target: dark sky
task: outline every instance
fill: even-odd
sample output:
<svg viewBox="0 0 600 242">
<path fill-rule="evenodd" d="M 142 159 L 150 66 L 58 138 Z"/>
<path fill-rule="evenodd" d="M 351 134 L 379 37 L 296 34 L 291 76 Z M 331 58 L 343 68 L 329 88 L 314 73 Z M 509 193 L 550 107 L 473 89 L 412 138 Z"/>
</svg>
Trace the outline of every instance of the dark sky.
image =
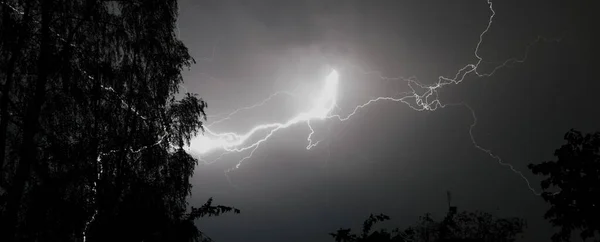
<svg viewBox="0 0 600 242">
<path fill-rule="evenodd" d="M 306 151 L 308 128 L 304 123 L 278 132 L 258 149 L 240 168 L 224 175 L 224 170 L 234 166 L 242 155 L 226 155 L 217 163 L 198 166 L 193 181 L 194 186 L 190 204 L 197 207 L 212 196 L 216 203 L 238 207 L 243 213 L 201 220 L 196 224 L 216 241 L 334 241 L 328 234 L 341 227 L 357 228 L 370 213 L 386 213 L 393 219 L 387 225 L 404 227 L 415 222 L 420 215 L 430 211 L 439 219 L 447 211 L 446 190 L 452 191 L 454 205 L 466 210 L 482 210 L 500 216 L 518 216 L 527 219 L 529 225 L 523 241 L 548 241 L 553 228 L 542 218 L 547 206 L 541 198 L 533 195 L 522 178 L 473 146 L 468 132 L 473 119 L 469 110 L 463 107 L 449 107 L 432 112 L 416 112 L 403 103 L 379 102 L 371 105 L 346 122 L 334 121 L 314 122 L 315 138 L 322 141 L 317 147 Z M 260 102 L 274 92 L 298 87 L 302 90 L 318 90 L 326 74 L 334 67 L 340 72 L 340 113 L 348 113 L 352 107 L 378 96 L 386 96 L 407 90 L 405 81 L 385 81 L 368 71 L 378 71 L 385 76 L 416 76 L 422 83 L 433 84 L 439 75 L 450 76 L 466 64 L 475 62 L 474 49 L 491 13 L 485 1 L 374 1 L 329 0 L 299 1 L 275 0 L 181 0 L 180 5 L 179 34 L 198 63 L 183 75 L 188 91 L 200 94 L 209 104 L 208 115 L 215 115 Z M 594 54 L 598 26 L 592 26 L 593 1 L 531 1 L 510 0 L 494 2 L 495 19 L 480 48 L 480 54 L 486 61 L 495 62 L 524 55 L 527 46 L 539 36 L 551 39 L 561 38 L 560 42 L 539 42 L 531 47 L 526 61 L 500 70 L 492 77 L 480 78 L 470 75 L 461 84 L 445 86 L 440 92 L 440 100 L 445 103 L 469 103 L 479 120 L 472 133 L 478 144 L 491 150 L 524 174 L 539 191 L 539 180 L 527 170 L 526 165 L 553 159 L 553 151 L 563 143 L 563 134 L 573 127 L 586 132 L 599 130 L 600 84 L 596 77 L 597 61 Z M 265 106 L 239 113 L 217 127 L 221 131 L 242 132 L 261 122 L 285 121 L 306 106 L 303 97 L 278 96 Z M 491 71 L 486 64 L 480 71 Z"/>
</svg>

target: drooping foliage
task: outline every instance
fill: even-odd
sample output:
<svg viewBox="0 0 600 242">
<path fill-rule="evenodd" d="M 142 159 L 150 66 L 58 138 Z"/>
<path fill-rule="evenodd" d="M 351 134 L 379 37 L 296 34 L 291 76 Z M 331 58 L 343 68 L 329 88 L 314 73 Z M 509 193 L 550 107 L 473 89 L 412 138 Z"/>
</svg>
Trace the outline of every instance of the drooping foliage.
<svg viewBox="0 0 600 242">
<path fill-rule="evenodd" d="M 2 0 L 0 4 L 0 95 L 0 220 L 2 241 L 178 241 L 201 240 L 204 235 L 193 226 L 193 217 L 187 210 L 186 199 L 191 193 L 190 179 L 197 161 L 182 149 L 202 128 L 206 103 L 194 95 L 188 94 L 178 100 L 174 98 L 182 82 L 181 71 L 195 62 L 184 44 L 176 38 L 174 31 L 177 14 L 177 0 L 139 0 L 117 1 L 87 0 Z"/>
</svg>

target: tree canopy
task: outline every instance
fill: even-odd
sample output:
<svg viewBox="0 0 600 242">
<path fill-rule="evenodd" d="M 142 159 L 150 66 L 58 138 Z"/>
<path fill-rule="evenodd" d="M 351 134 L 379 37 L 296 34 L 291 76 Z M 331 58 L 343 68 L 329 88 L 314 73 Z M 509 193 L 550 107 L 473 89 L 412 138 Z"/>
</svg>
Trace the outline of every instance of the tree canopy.
<svg viewBox="0 0 600 242">
<path fill-rule="evenodd" d="M 175 98 L 182 80 L 181 71 L 195 63 L 184 44 L 176 38 L 177 0 L 142 0 L 120 1 L 83 0 L 5 0 L 0 3 L 0 79 L 1 85 L 0 110 L 0 216 L 2 241 L 179 241 L 200 240 L 205 237 L 193 224 L 193 220 L 202 216 L 240 210 L 222 206 L 213 206 L 211 198 L 204 207 L 188 210 L 186 200 L 192 190 L 189 180 L 198 161 L 182 149 L 202 128 L 207 103 L 195 95 L 187 94 L 181 99 Z"/>
<path fill-rule="evenodd" d="M 421 216 L 416 224 L 402 230 L 398 228 L 389 231 L 382 229 L 373 231 L 373 227 L 376 223 L 385 221 L 391 219 L 386 215 L 382 214 L 376 215 L 370 215 L 363 224 L 362 231 L 360 234 L 354 234 L 351 229 L 342 229 L 330 234 L 337 242 L 451 242 L 513 242 L 526 226 L 525 220 L 518 218 L 499 218 L 487 213 L 478 211 L 474 212 L 470 212 L 464 211 L 457 214 L 456 207 L 451 207 L 446 216 L 439 221 L 434 220 L 429 213 Z"/>
<path fill-rule="evenodd" d="M 542 175 L 546 178 L 540 182 L 543 190 L 542 198 L 552 206 L 545 214 L 545 218 L 561 230 L 552 236 L 553 241 L 570 241 L 573 230 L 580 230 L 580 237 L 585 239 L 600 235 L 600 132 L 583 134 L 579 131 L 572 129 L 565 134 L 566 143 L 554 152 L 555 161 L 548 161 L 537 164 L 531 164 L 527 167 L 535 174 Z"/>
</svg>

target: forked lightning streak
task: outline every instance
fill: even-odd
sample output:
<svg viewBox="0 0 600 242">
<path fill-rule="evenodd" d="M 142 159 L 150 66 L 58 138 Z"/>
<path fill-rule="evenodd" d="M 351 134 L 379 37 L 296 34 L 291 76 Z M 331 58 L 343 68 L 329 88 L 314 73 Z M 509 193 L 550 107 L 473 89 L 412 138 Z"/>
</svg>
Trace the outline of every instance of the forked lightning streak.
<svg viewBox="0 0 600 242">
<path fill-rule="evenodd" d="M 523 62 L 527 57 L 531 45 L 528 46 L 522 58 L 511 58 L 499 64 L 486 73 L 480 72 L 478 69 L 483 60 L 479 53 L 485 34 L 489 31 L 496 13 L 491 0 L 486 0 L 490 14 L 486 27 L 480 34 L 475 48 L 474 55 L 477 61 L 466 65 L 458 70 L 453 77 L 439 76 L 437 82 L 427 85 L 420 82 L 415 78 L 404 78 L 398 77 L 394 78 L 386 77 L 378 73 L 380 78 L 390 80 L 400 80 L 406 82 L 411 91 L 403 93 L 398 96 L 383 96 L 375 98 L 357 106 L 349 113 L 345 115 L 333 112 L 337 106 L 338 86 L 341 82 L 340 75 L 335 69 L 326 77 L 323 86 L 316 99 L 312 100 L 312 106 L 309 110 L 301 112 L 284 122 L 266 123 L 255 126 L 245 133 L 223 132 L 214 131 L 209 124 L 206 128 L 204 134 L 193 138 L 190 145 L 187 149 L 201 156 L 201 160 L 208 155 L 218 151 L 222 152 L 217 158 L 211 161 L 204 160 L 205 163 L 211 163 L 223 158 L 226 154 L 245 152 L 245 156 L 232 168 L 225 172 L 239 168 L 242 162 L 250 158 L 260 145 L 264 143 L 278 131 L 299 124 L 306 124 L 310 131 L 307 137 L 308 144 L 305 149 L 310 149 L 318 145 L 320 141 L 315 141 L 311 138 L 315 132 L 311 125 L 311 121 L 320 121 L 332 119 L 336 119 L 341 122 L 348 120 L 360 110 L 374 103 L 383 101 L 402 102 L 416 111 L 434 111 L 438 108 L 443 108 L 447 106 L 438 99 L 438 89 L 450 84 L 459 84 L 470 74 L 480 77 L 490 77 L 500 69 L 510 64 Z M 474 111 L 467 104 L 461 104 L 470 110 L 474 119 L 469 131 L 474 146 L 497 160 L 499 164 L 510 167 L 511 171 L 520 176 L 526 183 L 529 189 L 536 195 L 541 195 L 530 184 L 527 178 L 510 164 L 504 162 L 490 150 L 482 147 L 475 142 L 472 131 L 477 122 Z M 219 123 L 231 118 L 239 111 L 260 107 L 272 98 L 274 94 L 262 102 L 249 107 L 236 110 L 225 118 L 214 122 L 213 124 Z M 415 90 L 416 87 L 426 91 L 420 93 Z M 534 43 L 543 39 L 538 38 Z"/>
</svg>

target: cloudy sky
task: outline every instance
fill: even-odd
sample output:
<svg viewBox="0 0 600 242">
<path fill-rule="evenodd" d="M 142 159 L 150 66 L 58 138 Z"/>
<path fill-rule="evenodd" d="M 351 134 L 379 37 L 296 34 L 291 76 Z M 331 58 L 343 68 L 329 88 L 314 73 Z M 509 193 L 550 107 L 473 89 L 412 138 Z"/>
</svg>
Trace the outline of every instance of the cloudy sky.
<svg viewBox="0 0 600 242">
<path fill-rule="evenodd" d="M 193 181 L 193 194 L 189 203 L 197 207 L 212 196 L 218 204 L 231 205 L 241 209 L 242 214 L 203 219 L 196 224 L 216 241 L 334 241 L 328 234 L 341 227 L 357 228 L 370 213 L 386 213 L 393 219 L 387 225 L 404 227 L 415 222 L 420 215 L 430 211 L 439 219 L 447 211 L 446 190 L 453 193 L 452 203 L 462 210 L 482 210 L 500 216 L 518 216 L 527 219 L 529 227 L 523 241 L 546 241 L 553 230 L 543 218 L 547 205 L 530 191 L 525 180 L 474 146 L 468 131 L 474 121 L 471 111 L 463 106 L 448 107 L 432 112 L 419 112 L 402 103 L 381 101 L 370 105 L 345 122 L 330 120 L 313 122 L 315 140 L 322 140 L 317 147 L 306 150 L 309 127 L 305 124 L 296 125 L 276 133 L 237 169 L 225 175 L 224 171 L 233 166 L 248 153 L 226 155 L 212 165 L 198 165 Z M 304 109 L 310 96 L 321 87 L 325 77 L 333 67 L 340 73 L 338 113 L 346 115 L 356 106 L 378 96 L 390 96 L 409 90 L 405 82 L 380 77 L 417 77 L 422 84 L 433 84 L 441 76 L 452 76 L 464 65 L 477 62 L 474 50 L 491 14 L 486 1 L 393 1 L 323 0 L 301 1 L 277 0 L 181 0 L 180 5 L 179 36 L 198 63 L 184 74 L 185 88 L 202 96 L 208 103 L 209 123 L 236 109 L 256 104 L 278 91 L 295 91 L 296 95 L 278 95 L 261 107 L 240 112 L 226 121 L 210 127 L 220 132 L 244 132 L 261 123 L 285 121 Z M 478 124 L 471 130 L 478 145 L 489 149 L 520 171 L 538 191 L 540 181 L 527 170 L 526 165 L 553 159 L 553 151 L 563 143 L 562 136 L 572 127 L 586 132 L 599 130 L 600 117 L 598 110 L 600 84 L 595 77 L 598 61 L 593 56 L 594 30 L 591 6 L 582 6 L 581 1 L 529 1 L 510 0 L 494 2 L 495 18 L 480 47 L 479 55 L 486 61 L 478 71 L 489 72 L 499 62 L 528 53 L 527 60 L 499 70 L 492 76 L 480 78 L 469 74 L 461 84 L 444 86 L 438 93 L 442 103 L 467 103 L 475 112 Z M 540 35 L 549 41 L 536 42 L 527 49 Z"/>
</svg>

